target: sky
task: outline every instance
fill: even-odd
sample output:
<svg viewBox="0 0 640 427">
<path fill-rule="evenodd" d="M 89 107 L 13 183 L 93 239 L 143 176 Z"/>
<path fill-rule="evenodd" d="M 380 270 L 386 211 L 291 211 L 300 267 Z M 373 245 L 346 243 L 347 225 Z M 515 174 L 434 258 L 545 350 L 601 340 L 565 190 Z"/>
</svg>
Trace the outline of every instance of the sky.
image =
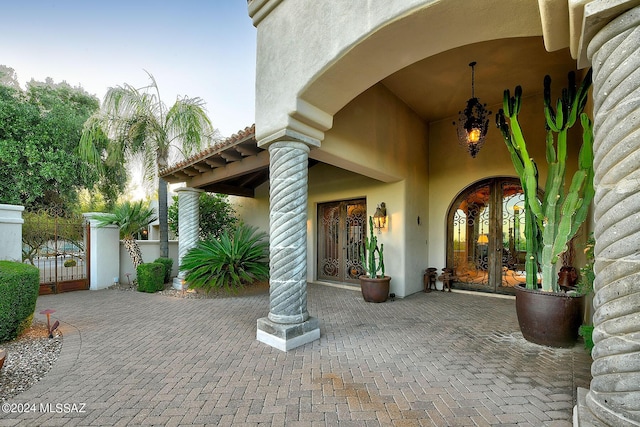
<svg viewBox="0 0 640 427">
<path fill-rule="evenodd" d="M 150 82 L 145 70 L 154 76 L 159 87 L 161 100 L 170 107 L 178 96 L 199 97 L 205 101 L 208 114 L 214 126 L 225 138 L 254 123 L 256 31 L 248 15 L 246 0 L 191 0 L 169 1 L 145 0 L 116 0 L 102 1 L 80 0 L 0 0 L 0 8 L 3 18 L 0 27 L 0 64 L 13 68 L 22 87 L 32 79 L 43 81 L 50 76 L 56 83 L 65 81 L 72 86 L 79 86 L 102 100 L 108 88 L 128 84 L 139 88 Z"/>
</svg>

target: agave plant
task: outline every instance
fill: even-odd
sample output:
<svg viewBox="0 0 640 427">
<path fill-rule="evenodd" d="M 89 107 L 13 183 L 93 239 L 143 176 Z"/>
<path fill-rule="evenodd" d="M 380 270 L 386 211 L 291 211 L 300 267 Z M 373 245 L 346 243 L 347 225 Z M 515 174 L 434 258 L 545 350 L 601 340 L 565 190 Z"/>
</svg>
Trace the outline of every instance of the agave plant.
<svg viewBox="0 0 640 427">
<path fill-rule="evenodd" d="M 268 250 L 269 243 L 265 232 L 259 232 L 256 227 L 241 225 L 232 232 L 226 231 L 217 239 L 209 239 L 200 242 L 183 257 L 180 270 L 186 272 L 185 279 L 190 287 L 204 289 L 208 292 L 213 289 L 223 289 L 230 291 L 256 280 L 266 280 L 269 276 Z"/>
<path fill-rule="evenodd" d="M 590 204 L 595 194 L 593 183 L 593 133 L 591 121 L 583 111 L 586 104 L 592 73 L 590 69 L 578 89 L 574 73 L 569 73 L 569 83 L 554 108 L 551 103 L 551 78 L 546 76 L 544 82 L 544 108 L 547 132 L 546 143 L 546 159 L 548 163 L 548 173 L 543 200 L 538 199 L 538 169 L 534 160 L 529 154 L 526 141 L 518 120 L 522 97 L 522 87 L 516 87 L 514 97 L 510 96 L 509 89 L 504 92 L 503 107 L 496 116 L 497 125 L 502 134 L 523 189 L 527 208 L 525 212 L 525 228 L 527 247 L 526 273 L 528 289 L 537 289 L 538 263 L 542 271 L 542 291 L 559 292 L 557 280 L 557 265 L 561 255 L 567 250 L 567 246 L 587 217 Z M 578 161 L 578 169 L 573 175 L 569 188 L 565 192 L 568 131 L 576 123 L 579 117 L 583 128 L 583 136 Z"/>
<path fill-rule="evenodd" d="M 140 249 L 136 242 L 134 236 L 152 222 L 157 219 L 153 210 L 146 204 L 141 201 L 134 203 L 127 201 L 121 204 L 116 205 L 111 213 L 101 213 L 93 214 L 91 218 L 97 220 L 99 227 L 104 227 L 110 225 L 117 225 L 120 229 L 120 236 L 123 240 L 123 245 L 128 252 L 135 270 L 143 261 Z"/>
</svg>

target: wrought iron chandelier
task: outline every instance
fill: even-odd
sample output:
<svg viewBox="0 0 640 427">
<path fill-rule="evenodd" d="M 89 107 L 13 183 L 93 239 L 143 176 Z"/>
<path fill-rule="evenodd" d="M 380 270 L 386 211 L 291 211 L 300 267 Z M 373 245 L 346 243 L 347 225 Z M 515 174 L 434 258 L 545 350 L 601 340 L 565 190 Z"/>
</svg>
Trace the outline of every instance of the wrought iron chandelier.
<svg viewBox="0 0 640 427">
<path fill-rule="evenodd" d="M 486 110 L 486 104 L 481 104 L 478 98 L 475 97 L 475 69 L 476 61 L 469 64 L 472 70 L 471 90 L 471 97 L 467 102 L 466 108 L 462 111 L 459 111 L 459 116 L 458 121 L 453 123 L 457 128 L 458 139 L 461 146 L 465 147 L 469 152 L 472 158 L 475 158 L 483 144 L 484 144 L 489 122 L 489 116 L 493 112 Z"/>
</svg>

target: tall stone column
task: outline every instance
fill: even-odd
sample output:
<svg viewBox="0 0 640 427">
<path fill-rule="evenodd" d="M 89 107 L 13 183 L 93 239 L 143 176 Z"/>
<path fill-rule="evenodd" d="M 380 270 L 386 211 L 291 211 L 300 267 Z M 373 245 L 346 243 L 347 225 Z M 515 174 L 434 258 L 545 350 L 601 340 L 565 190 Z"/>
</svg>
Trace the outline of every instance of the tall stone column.
<svg viewBox="0 0 640 427">
<path fill-rule="evenodd" d="M 587 56 L 593 66 L 594 131 L 595 205 L 595 270 L 596 274 L 593 323 L 595 327 L 593 335 L 595 346 L 593 350 L 592 379 L 589 391 L 578 390 L 579 401 L 573 422 L 580 425 L 640 425 L 640 6 L 635 2 L 616 0 L 596 0 L 585 7 L 585 28 L 582 43 L 588 42 Z"/>
<path fill-rule="evenodd" d="M 199 237 L 199 196 L 203 191 L 187 187 L 182 187 L 176 190 L 178 194 L 178 257 L 179 265 L 182 265 L 182 260 L 186 253 L 197 244 Z M 173 281 L 173 288 L 179 290 L 183 288 L 183 284 L 185 273 L 181 271 Z"/>
<path fill-rule="evenodd" d="M 257 320 L 257 340 L 284 351 L 289 350 L 320 338 L 319 320 L 311 317 L 307 311 L 307 273 L 306 268 L 307 218 L 308 145 L 304 141 L 286 138 L 269 144 L 270 162 L 270 310 L 268 317 Z"/>
</svg>

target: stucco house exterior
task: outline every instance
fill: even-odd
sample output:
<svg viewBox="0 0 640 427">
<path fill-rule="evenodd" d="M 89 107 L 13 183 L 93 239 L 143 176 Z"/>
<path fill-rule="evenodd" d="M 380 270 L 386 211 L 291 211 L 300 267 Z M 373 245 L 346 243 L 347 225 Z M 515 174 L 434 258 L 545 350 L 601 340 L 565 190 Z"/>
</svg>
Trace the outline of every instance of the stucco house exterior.
<svg viewBox="0 0 640 427">
<path fill-rule="evenodd" d="M 640 142 L 640 0 L 361 0 L 347 1 L 248 0 L 248 12 L 257 30 L 256 123 L 216 146 L 160 173 L 170 182 L 184 182 L 187 188 L 237 195 L 242 219 L 269 231 L 271 248 L 270 316 L 258 320 L 257 339 L 284 351 L 318 338 L 320 320 L 310 317 L 306 307 L 306 288 L 308 281 L 352 285 L 359 271 L 357 250 L 351 248 L 364 234 L 367 220 L 384 201 L 389 221 L 377 236 L 385 246 L 386 273 L 392 277 L 391 290 L 400 298 L 423 290 L 422 276 L 426 267 L 456 267 L 459 288 L 506 294 L 521 279 L 518 239 L 520 229 L 519 187 L 508 152 L 492 118 L 501 107 L 503 91 L 521 85 L 525 94 L 520 119 L 528 141 L 540 141 L 532 154 L 539 162 L 542 183 L 546 174 L 544 158 L 543 77 L 550 74 L 556 99 L 571 70 L 581 77 L 593 65 L 593 89 L 588 109 L 594 118 L 596 193 L 593 218 L 578 239 L 579 245 L 593 229 L 596 239 L 596 266 L 594 379 L 590 391 L 583 391 L 577 412 L 584 418 L 613 425 L 640 424 L 640 346 L 639 297 L 640 193 L 638 185 Z M 474 159 L 459 143 L 454 122 L 472 94 L 470 62 L 475 62 L 474 93 L 493 113 L 485 144 Z M 198 196 L 196 191 L 183 191 L 185 202 Z M 580 130 L 571 136 L 577 147 Z"/>
</svg>

